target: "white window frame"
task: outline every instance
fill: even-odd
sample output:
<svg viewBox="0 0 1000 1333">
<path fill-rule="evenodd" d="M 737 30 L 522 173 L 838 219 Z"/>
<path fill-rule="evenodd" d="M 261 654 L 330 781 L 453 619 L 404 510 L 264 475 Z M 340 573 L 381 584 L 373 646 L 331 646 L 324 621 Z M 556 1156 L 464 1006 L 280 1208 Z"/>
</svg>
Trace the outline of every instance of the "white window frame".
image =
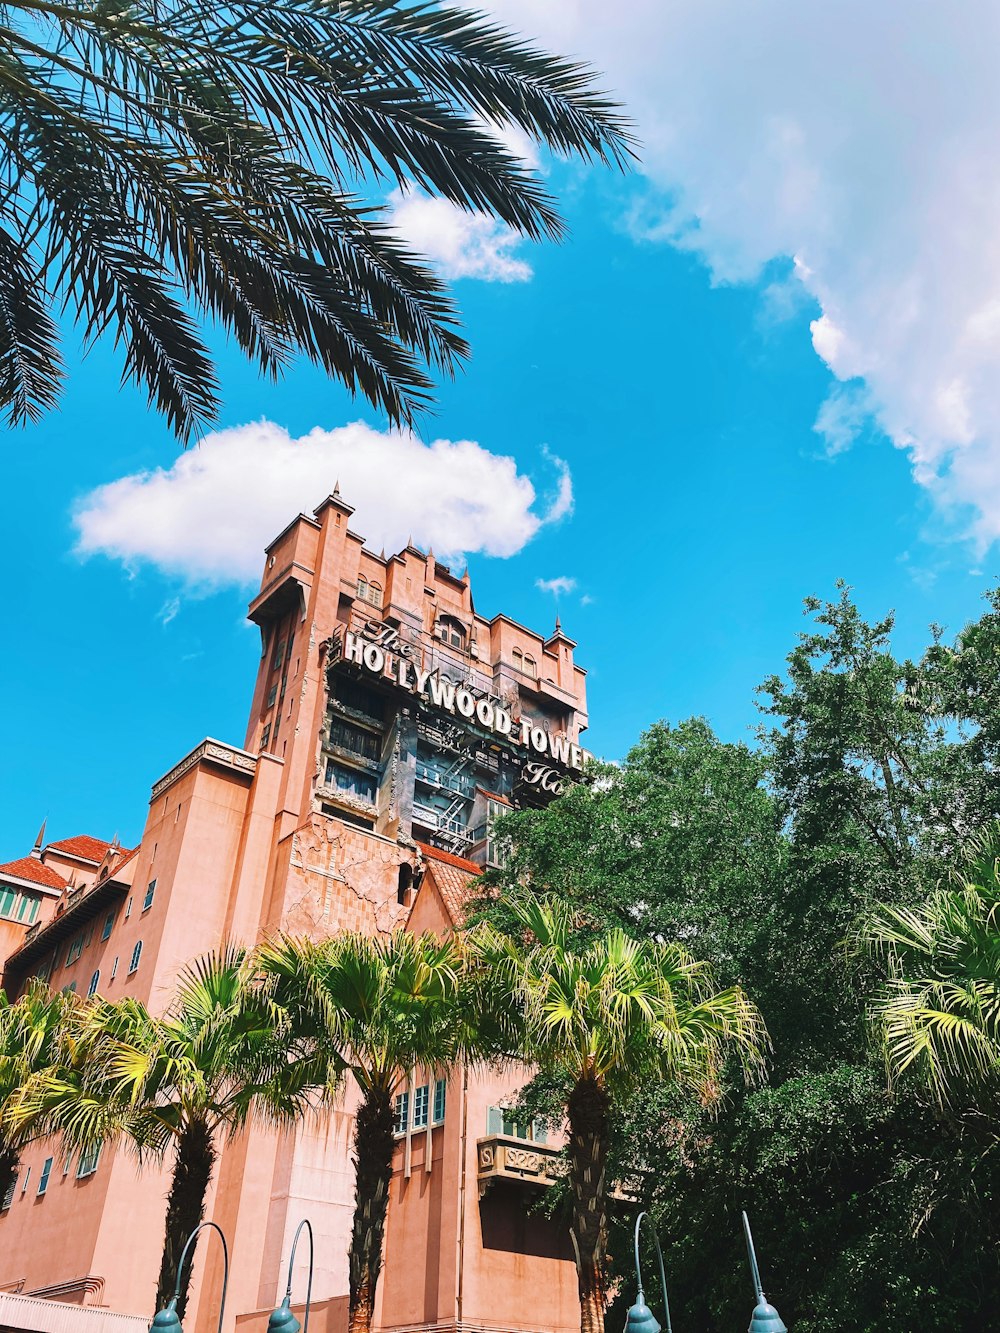
<svg viewBox="0 0 1000 1333">
<path fill-rule="evenodd" d="M 52 1169 L 54 1159 L 50 1156 L 44 1160 L 36 1196 L 44 1196 L 47 1191 L 48 1184 Z"/>
</svg>

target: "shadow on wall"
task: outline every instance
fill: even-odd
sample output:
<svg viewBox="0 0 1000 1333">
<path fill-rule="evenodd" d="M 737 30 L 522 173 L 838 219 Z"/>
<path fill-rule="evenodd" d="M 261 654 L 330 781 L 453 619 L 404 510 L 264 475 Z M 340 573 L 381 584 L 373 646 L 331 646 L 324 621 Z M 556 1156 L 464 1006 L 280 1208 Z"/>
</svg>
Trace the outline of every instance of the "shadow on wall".
<svg viewBox="0 0 1000 1333">
<path fill-rule="evenodd" d="M 574 1261 L 567 1225 L 558 1218 L 551 1219 L 539 1212 L 530 1211 L 535 1203 L 534 1194 L 522 1186 L 504 1181 L 495 1181 L 479 1203 L 483 1248 L 535 1256 L 541 1258 Z"/>
</svg>

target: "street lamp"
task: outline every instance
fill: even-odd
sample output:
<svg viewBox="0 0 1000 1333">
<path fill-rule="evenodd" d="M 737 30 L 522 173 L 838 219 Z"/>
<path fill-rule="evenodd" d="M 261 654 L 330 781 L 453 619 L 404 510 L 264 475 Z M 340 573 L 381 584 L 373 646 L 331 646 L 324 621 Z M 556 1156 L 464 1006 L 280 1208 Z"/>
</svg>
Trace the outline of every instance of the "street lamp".
<svg viewBox="0 0 1000 1333">
<path fill-rule="evenodd" d="M 752 1235 L 747 1215 L 744 1210 L 742 1217 L 757 1302 L 747 1333 L 787 1333 L 787 1329 L 776 1309 L 767 1302 L 762 1287 Z"/>
<path fill-rule="evenodd" d="M 624 1333 L 661 1333 L 661 1327 L 645 1302 L 639 1258 L 639 1238 L 641 1221 L 649 1215 L 645 1212 L 641 1212 L 636 1220 L 634 1238 L 634 1252 L 638 1289 L 636 1303 L 629 1309 Z M 672 1333 L 663 1259 L 659 1241 L 654 1228 L 653 1234 L 660 1270 L 666 1326 L 666 1333 Z"/>
<path fill-rule="evenodd" d="M 302 1327 L 290 1308 L 295 1251 L 302 1228 L 308 1229 L 310 1257 L 303 1333 L 308 1332 L 314 1261 L 314 1242 L 312 1226 L 308 1219 L 303 1219 L 299 1224 L 294 1236 L 289 1260 L 287 1285 L 285 1295 L 281 1303 L 271 1314 L 268 1320 L 267 1333 L 299 1333 Z"/>
<path fill-rule="evenodd" d="M 191 1234 L 185 1244 L 178 1264 L 174 1295 L 165 1308 L 155 1314 L 150 1326 L 150 1333 L 183 1333 L 183 1328 L 176 1309 L 179 1300 L 184 1267 L 190 1250 L 201 1230 L 208 1228 L 214 1229 L 220 1237 L 223 1248 L 224 1264 L 224 1273 L 219 1316 L 218 1331 L 222 1333 L 224 1312 L 229 1275 L 229 1254 L 225 1236 L 221 1228 L 213 1222 L 205 1221 L 198 1225 Z"/>
</svg>

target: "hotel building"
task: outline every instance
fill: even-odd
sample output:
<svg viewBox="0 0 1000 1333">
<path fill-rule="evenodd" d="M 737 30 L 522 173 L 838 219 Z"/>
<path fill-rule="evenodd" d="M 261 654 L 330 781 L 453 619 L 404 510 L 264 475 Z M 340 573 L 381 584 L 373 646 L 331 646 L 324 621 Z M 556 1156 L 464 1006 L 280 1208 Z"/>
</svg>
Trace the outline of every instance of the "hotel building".
<svg viewBox="0 0 1000 1333">
<path fill-rule="evenodd" d="M 579 739 L 587 724 L 584 674 L 562 629 L 544 638 L 501 613 L 486 619 L 475 609 L 470 582 L 411 544 L 395 555 L 374 554 L 350 527 L 352 510 L 335 491 L 312 515 L 299 515 L 266 550 L 263 583 L 248 612 L 260 631 L 261 655 L 243 746 L 205 739 L 153 785 L 142 841 L 131 849 L 84 835 L 46 844 L 41 833 L 29 855 L 0 864 L 0 947 L 4 988 L 12 998 L 35 976 L 56 987 L 164 1006 L 179 970 L 230 939 L 251 944 L 278 931 L 322 937 L 340 931 L 447 930 L 460 921 L 471 881 L 493 858 L 492 821 L 503 808 L 547 801 L 584 763 Z M 576 1282 L 567 1229 L 530 1208 L 550 1180 L 556 1150 L 534 1127 L 514 1125 L 506 1113 L 518 1081 L 461 1068 L 446 1083 L 415 1069 L 396 1101 L 398 1138 L 375 1325 L 388 1332 L 570 1333 L 580 1327 Z M 161 1249 L 169 1165 L 141 1172 L 124 1147 L 65 1162 L 56 1143 L 38 1143 L 24 1153 L 17 1181 L 0 1211 L 0 1327 L 67 1333 L 144 1327 L 150 1315 Z M 353 1203 L 351 1096 L 326 1119 L 280 1134 L 255 1128 L 222 1144 L 206 1214 L 224 1229 L 234 1256 L 225 1324 L 258 1333 L 282 1293 L 292 1233 L 305 1216 L 317 1235 L 312 1317 L 332 1333 L 346 1327 L 347 1254 Z M 208 1333 L 217 1318 L 223 1266 L 209 1235 L 199 1244 L 187 1329 Z M 294 1292 L 304 1296 L 306 1255 L 300 1245 Z"/>
</svg>

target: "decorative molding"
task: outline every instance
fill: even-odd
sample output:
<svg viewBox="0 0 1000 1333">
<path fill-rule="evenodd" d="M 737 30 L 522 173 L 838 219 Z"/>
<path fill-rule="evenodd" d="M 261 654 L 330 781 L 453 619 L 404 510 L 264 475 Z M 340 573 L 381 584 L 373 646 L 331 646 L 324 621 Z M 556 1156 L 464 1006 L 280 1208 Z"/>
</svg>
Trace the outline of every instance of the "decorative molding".
<svg viewBox="0 0 1000 1333">
<path fill-rule="evenodd" d="M 238 772 L 252 776 L 256 771 L 258 760 L 256 756 L 240 748 L 210 739 L 206 739 L 186 756 L 171 770 L 154 784 L 151 791 L 151 801 L 155 800 L 191 769 L 203 761 L 211 762 Z"/>
</svg>

